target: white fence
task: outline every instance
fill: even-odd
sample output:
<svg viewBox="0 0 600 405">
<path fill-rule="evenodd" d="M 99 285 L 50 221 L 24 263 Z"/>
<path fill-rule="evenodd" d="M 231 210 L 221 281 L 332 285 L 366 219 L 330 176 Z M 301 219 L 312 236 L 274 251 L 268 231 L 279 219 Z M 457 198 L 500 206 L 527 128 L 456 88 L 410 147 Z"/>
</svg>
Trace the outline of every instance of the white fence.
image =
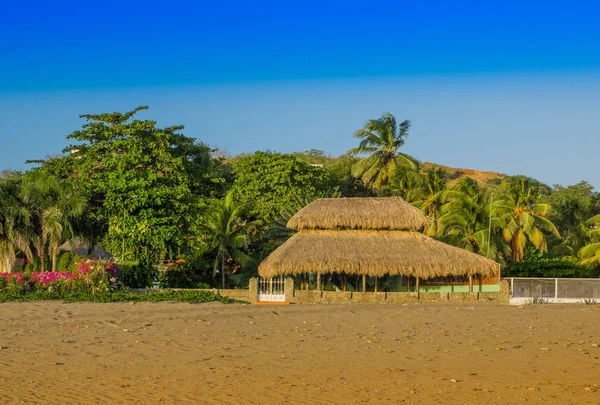
<svg viewBox="0 0 600 405">
<path fill-rule="evenodd" d="M 600 279 L 564 278 L 529 278 L 516 277 L 512 278 L 504 278 L 510 282 L 512 292 L 511 303 L 517 303 L 526 302 L 535 298 L 541 298 L 549 302 L 580 302 L 586 300 L 600 300 Z"/>
<path fill-rule="evenodd" d="M 279 279 L 258 279 L 257 301 L 262 302 L 285 302 L 285 280 Z"/>
</svg>

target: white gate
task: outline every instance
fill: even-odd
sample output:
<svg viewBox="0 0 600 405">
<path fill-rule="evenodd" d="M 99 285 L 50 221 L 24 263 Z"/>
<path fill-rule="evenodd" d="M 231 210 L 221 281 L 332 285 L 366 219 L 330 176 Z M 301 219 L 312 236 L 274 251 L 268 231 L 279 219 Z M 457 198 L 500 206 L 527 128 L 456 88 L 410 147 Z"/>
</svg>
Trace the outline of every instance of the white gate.
<svg viewBox="0 0 600 405">
<path fill-rule="evenodd" d="M 262 302 L 285 302 L 285 280 L 270 278 L 272 279 L 258 279 L 258 288 L 257 301 Z"/>
</svg>

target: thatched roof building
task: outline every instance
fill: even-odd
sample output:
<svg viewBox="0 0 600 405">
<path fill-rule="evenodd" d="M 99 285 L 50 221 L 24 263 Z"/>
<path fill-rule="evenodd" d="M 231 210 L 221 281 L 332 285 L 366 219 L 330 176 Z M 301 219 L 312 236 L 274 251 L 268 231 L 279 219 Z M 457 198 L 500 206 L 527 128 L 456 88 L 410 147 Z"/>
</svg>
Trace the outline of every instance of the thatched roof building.
<svg viewBox="0 0 600 405">
<path fill-rule="evenodd" d="M 448 276 L 490 276 L 499 274 L 501 265 L 484 257 L 430 238 L 419 232 L 430 221 L 422 212 L 399 197 L 385 198 L 357 198 L 319 199 L 306 206 L 288 221 L 288 228 L 300 230 L 259 265 L 259 274 L 263 277 L 271 277 L 316 272 L 324 274 L 335 273 L 380 277 L 386 274 L 410 276 L 423 279 Z"/>
<path fill-rule="evenodd" d="M 429 224 L 429 219 L 417 208 L 408 203 L 399 197 L 390 197 L 386 198 L 326 198 L 318 199 L 302 209 L 288 221 L 287 227 L 294 230 L 310 230 L 319 229 L 323 230 L 346 229 L 377 230 L 421 230 Z"/>
</svg>

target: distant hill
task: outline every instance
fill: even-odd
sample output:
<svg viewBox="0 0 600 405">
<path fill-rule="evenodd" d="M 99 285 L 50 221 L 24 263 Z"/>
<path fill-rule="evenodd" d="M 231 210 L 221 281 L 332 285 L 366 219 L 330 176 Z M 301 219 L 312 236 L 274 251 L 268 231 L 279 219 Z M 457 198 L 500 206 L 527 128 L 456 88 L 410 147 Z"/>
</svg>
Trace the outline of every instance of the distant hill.
<svg viewBox="0 0 600 405">
<path fill-rule="evenodd" d="M 443 170 L 448 176 L 450 185 L 465 177 L 469 177 L 475 180 L 482 185 L 487 183 L 491 180 L 497 179 L 501 179 L 505 177 L 505 175 L 500 173 L 485 171 L 474 170 L 470 169 L 455 168 L 428 162 L 423 163 L 423 169 L 438 168 Z"/>
</svg>

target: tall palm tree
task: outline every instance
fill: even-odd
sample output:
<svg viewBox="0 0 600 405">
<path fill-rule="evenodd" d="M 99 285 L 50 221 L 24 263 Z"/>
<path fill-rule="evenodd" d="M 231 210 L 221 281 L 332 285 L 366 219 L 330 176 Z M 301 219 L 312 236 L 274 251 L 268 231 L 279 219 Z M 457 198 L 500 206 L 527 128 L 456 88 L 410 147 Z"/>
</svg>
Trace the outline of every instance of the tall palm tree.
<svg viewBox="0 0 600 405">
<path fill-rule="evenodd" d="M 495 207 L 495 215 L 499 216 L 503 224 L 502 232 L 505 241 L 510 243 L 511 257 L 513 261 L 521 261 L 524 256 L 525 248 L 529 242 L 542 253 L 547 252 L 547 244 L 544 232 L 548 232 L 560 239 L 560 234 L 557 228 L 547 217 L 551 210 L 551 205 L 546 203 L 540 203 L 540 187 L 531 180 L 523 177 L 515 177 L 502 184 L 503 193 Z"/>
<path fill-rule="evenodd" d="M 389 183 L 390 178 L 398 166 L 415 166 L 415 161 L 411 156 L 397 152 L 404 144 L 406 138 L 409 134 L 410 120 L 405 120 L 398 125 L 394 116 L 389 113 L 384 113 L 381 118 L 369 120 L 362 129 L 355 131 L 354 137 L 361 139 L 359 146 L 349 151 L 350 155 L 367 154 L 370 155 L 358 161 L 352 168 L 352 175 L 361 178 L 364 184 L 374 188 L 378 188 Z"/>
<path fill-rule="evenodd" d="M 217 254 L 214 267 L 215 273 L 220 266 L 222 282 L 222 288 L 225 288 L 225 263 L 226 259 L 232 258 L 242 263 L 251 259 L 240 250 L 247 248 L 249 238 L 248 232 L 251 228 L 259 224 L 261 221 L 254 221 L 248 222 L 243 217 L 245 209 L 244 205 L 236 205 L 233 198 L 233 194 L 230 191 L 223 200 L 216 201 L 210 206 L 201 228 L 206 236 L 211 240 L 212 244 L 217 250 Z"/>
<path fill-rule="evenodd" d="M 431 224 L 424 232 L 431 237 L 439 237 L 439 218 L 441 214 L 443 203 L 443 196 L 446 189 L 446 180 L 442 169 L 430 169 L 419 174 L 419 179 L 416 185 L 417 187 L 407 194 L 411 203 L 422 210 L 431 220 Z"/>
<path fill-rule="evenodd" d="M 504 244 L 502 240 L 497 240 L 497 232 L 491 232 L 501 226 L 500 218 L 492 218 L 490 230 L 490 224 L 489 211 L 491 192 L 481 186 L 473 179 L 467 177 L 460 180 L 449 189 L 444 192 L 442 199 L 444 203 L 439 221 L 441 237 L 451 244 L 482 255 L 487 255 L 489 250 L 490 257 L 498 260 Z"/>
<path fill-rule="evenodd" d="M 49 253 L 51 260 L 52 271 L 56 271 L 57 260 L 60 246 L 66 239 L 74 236 L 71 220 L 82 214 L 86 204 L 84 199 L 65 183 L 55 177 L 42 172 L 34 171 L 24 175 L 22 189 L 22 197 L 31 214 L 34 231 L 31 241 L 40 258 L 42 272 L 46 270 L 46 259 Z"/>
<path fill-rule="evenodd" d="M 32 255 L 29 244 L 30 237 L 29 218 L 29 213 L 23 206 L 18 199 L 18 190 L 16 182 L 0 182 L 0 272 L 8 272 L 12 271 L 18 253 L 22 252 L 30 259 Z"/>
</svg>

